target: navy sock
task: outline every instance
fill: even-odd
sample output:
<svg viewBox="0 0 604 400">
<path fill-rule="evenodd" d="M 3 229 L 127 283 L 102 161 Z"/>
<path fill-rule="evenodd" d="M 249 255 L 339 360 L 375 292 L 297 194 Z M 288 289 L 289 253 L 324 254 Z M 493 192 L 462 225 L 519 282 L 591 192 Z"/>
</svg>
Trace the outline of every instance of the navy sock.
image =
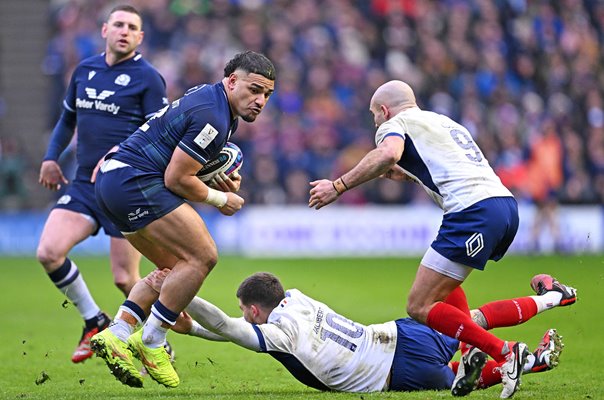
<svg viewBox="0 0 604 400">
<path fill-rule="evenodd" d="M 79 270 L 76 268 L 74 272 L 67 280 L 65 280 L 70 272 L 72 268 L 72 264 L 70 259 L 66 257 L 64 263 L 56 270 L 48 274 L 49 277 L 55 285 L 59 288 L 63 287 L 73 282 L 79 275 Z"/>
<path fill-rule="evenodd" d="M 159 319 L 171 325 L 174 325 L 179 314 L 170 310 L 166 307 L 158 300 L 152 305 L 152 313 Z"/>
</svg>

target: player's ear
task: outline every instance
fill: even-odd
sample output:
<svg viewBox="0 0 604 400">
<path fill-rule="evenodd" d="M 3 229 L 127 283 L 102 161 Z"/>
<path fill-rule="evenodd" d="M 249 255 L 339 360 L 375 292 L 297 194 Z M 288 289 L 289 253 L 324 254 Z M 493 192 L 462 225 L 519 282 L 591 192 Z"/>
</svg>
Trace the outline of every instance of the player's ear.
<svg viewBox="0 0 604 400">
<path fill-rule="evenodd" d="M 253 317 L 257 317 L 259 314 L 259 309 L 256 305 L 252 304 L 250 307 L 250 308 L 252 312 Z"/>
<path fill-rule="evenodd" d="M 102 24 L 101 35 L 104 40 L 105 39 L 107 38 L 107 34 L 108 26 L 106 22 Z"/>
<path fill-rule="evenodd" d="M 140 31 L 139 34 L 137 42 L 137 47 L 140 46 L 144 38 L 144 31 Z"/>
<path fill-rule="evenodd" d="M 228 87 L 231 90 L 233 90 L 239 77 L 238 76 L 236 73 L 237 72 L 234 72 L 230 74 L 227 81 Z"/>
<path fill-rule="evenodd" d="M 390 111 L 384 104 L 380 105 L 380 110 L 384 116 L 385 120 L 388 120 L 390 117 Z"/>
</svg>

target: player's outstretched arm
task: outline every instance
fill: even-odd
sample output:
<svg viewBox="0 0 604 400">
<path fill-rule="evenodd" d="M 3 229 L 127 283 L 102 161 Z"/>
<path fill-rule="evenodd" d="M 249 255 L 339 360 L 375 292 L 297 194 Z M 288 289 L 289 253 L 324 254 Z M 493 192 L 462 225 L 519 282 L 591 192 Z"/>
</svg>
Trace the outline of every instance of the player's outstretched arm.
<svg viewBox="0 0 604 400">
<path fill-rule="evenodd" d="M 251 350 L 256 351 L 260 351 L 261 349 L 257 333 L 255 331 L 252 324 L 249 323 L 242 318 L 233 318 L 228 316 L 220 309 L 209 302 L 196 296 L 191 303 L 187 306 L 186 310 L 191 316 L 196 321 L 203 327 L 212 332 L 234 343 Z"/>
<path fill-rule="evenodd" d="M 174 326 L 171 327 L 172 330 L 178 333 L 202 338 L 211 341 L 228 342 L 228 339 L 208 330 L 192 319 L 189 314 L 183 311 L 178 317 Z"/>
<path fill-rule="evenodd" d="M 258 337 L 252 325 L 242 318 L 234 318 L 230 317 L 220 309 L 209 302 L 198 297 L 195 297 L 192 302 L 188 305 L 185 312 L 181 313 L 172 329 L 176 332 L 183 334 L 187 334 L 214 341 L 230 341 L 243 347 L 256 351 L 260 351 L 261 349 Z M 144 283 L 159 293 L 166 276 L 170 273 L 169 269 L 160 270 L 156 269 L 143 278 Z"/>
<path fill-rule="evenodd" d="M 309 206 L 311 208 L 319 209 L 335 201 L 338 197 L 346 191 L 385 174 L 394 167 L 401 157 L 405 142 L 397 138 L 388 137 L 381 142 L 376 148 L 367 153 L 359 163 L 349 171 L 336 180 L 332 181 L 324 179 L 310 182 L 312 187 L 310 191 Z"/>
</svg>

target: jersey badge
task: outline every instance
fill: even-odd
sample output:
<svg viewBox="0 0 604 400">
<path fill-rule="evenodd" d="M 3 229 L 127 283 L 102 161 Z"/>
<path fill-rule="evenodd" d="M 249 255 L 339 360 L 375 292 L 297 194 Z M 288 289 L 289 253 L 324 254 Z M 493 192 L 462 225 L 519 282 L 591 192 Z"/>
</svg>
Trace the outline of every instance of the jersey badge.
<svg viewBox="0 0 604 400">
<path fill-rule="evenodd" d="M 58 199 L 57 204 L 61 205 L 68 204 L 71 200 L 71 196 L 69 195 L 63 195 Z"/>
<path fill-rule="evenodd" d="M 114 83 L 121 86 L 127 86 L 129 83 L 131 79 L 129 75 L 125 74 L 121 74 L 115 79 Z"/>
<path fill-rule="evenodd" d="M 208 122 L 205 126 L 195 138 L 194 142 L 204 150 L 208 145 L 218 135 L 219 131 L 210 124 Z"/>
</svg>

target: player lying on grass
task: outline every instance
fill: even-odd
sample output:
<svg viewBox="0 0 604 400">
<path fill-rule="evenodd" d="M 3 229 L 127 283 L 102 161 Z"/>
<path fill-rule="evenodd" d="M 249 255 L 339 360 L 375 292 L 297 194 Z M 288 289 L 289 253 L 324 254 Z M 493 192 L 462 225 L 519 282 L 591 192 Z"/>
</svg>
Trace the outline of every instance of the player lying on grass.
<svg viewBox="0 0 604 400">
<path fill-rule="evenodd" d="M 251 350 L 268 353 L 282 363 L 294 377 L 304 384 L 320 390 L 355 392 L 428 390 L 451 389 L 454 395 L 466 395 L 477 387 L 485 388 L 501 382 L 501 374 L 498 368 L 503 362 L 487 361 L 487 355 L 474 348 L 467 352 L 460 362 L 449 363 L 460 346 L 459 340 L 445 336 L 409 317 L 381 324 L 363 325 L 352 321 L 335 312 L 325 304 L 312 299 L 294 288 L 285 292 L 278 278 L 269 273 L 256 273 L 244 280 L 236 292 L 244 318 L 232 318 L 210 303 L 196 296 L 186 310 L 195 321 L 185 315 L 173 329 L 179 332 L 216 341 L 230 341 Z M 487 329 L 520 324 L 542 311 L 561 305 L 570 305 L 576 301 L 576 290 L 560 283 L 548 275 L 538 275 L 530 282 L 537 295 L 489 303 L 472 312 L 475 321 Z M 556 367 L 563 344 L 555 329 L 548 329 L 536 351 L 529 356 L 524 367 L 524 372 L 542 372 Z M 160 271 L 156 271 L 144 279 L 150 286 L 159 289 L 164 277 Z M 454 293 L 465 300 L 462 288 L 457 288 Z"/>
</svg>

